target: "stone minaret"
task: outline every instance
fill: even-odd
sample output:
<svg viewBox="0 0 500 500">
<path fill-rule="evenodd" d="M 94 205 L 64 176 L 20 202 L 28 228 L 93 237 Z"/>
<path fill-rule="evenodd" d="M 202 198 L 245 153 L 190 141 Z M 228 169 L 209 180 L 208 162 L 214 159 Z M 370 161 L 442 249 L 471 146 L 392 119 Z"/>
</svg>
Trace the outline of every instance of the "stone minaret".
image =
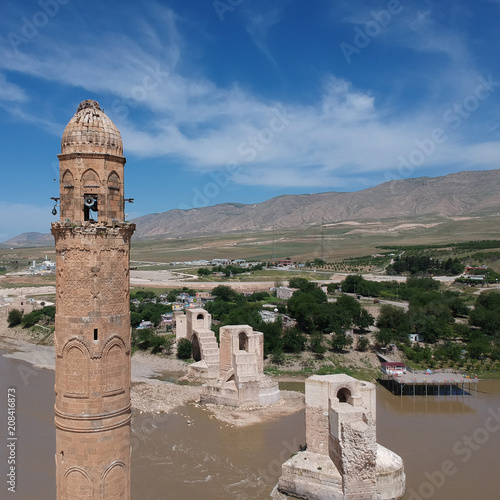
<svg viewBox="0 0 500 500">
<path fill-rule="evenodd" d="M 130 500 L 130 364 L 129 264 L 130 241 L 136 225 L 124 221 L 124 163 L 122 140 L 119 131 L 94 100 L 82 101 L 63 133 L 60 159 L 60 220 L 52 224 L 51 232 L 55 236 L 57 279 L 55 346 L 56 356 L 55 403 L 57 500 Z"/>
</svg>

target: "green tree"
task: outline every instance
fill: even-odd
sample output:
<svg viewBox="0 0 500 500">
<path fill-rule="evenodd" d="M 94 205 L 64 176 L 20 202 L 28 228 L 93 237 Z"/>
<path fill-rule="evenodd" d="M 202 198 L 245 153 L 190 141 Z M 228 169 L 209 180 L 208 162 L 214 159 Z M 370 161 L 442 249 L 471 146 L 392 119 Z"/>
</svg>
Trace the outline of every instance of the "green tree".
<svg viewBox="0 0 500 500">
<path fill-rule="evenodd" d="M 130 294 L 130 298 L 132 299 L 136 299 L 140 301 L 148 300 L 152 300 L 156 298 L 156 294 L 151 291 L 139 290 L 135 292 Z"/>
<path fill-rule="evenodd" d="M 13 327 L 18 325 L 21 324 L 22 319 L 23 315 L 21 311 L 17 309 L 11 309 L 9 312 L 7 320 L 8 321 L 8 325 L 9 327 Z"/>
<path fill-rule="evenodd" d="M 489 335 L 496 335 L 500 333 L 500 293 L 497 292 L 481 293 L 476 300 L 474 309 L 470 314 L 470 321 L 471 325 L 479 327 L 485 333 Z"/>
<path fill-rule="evenodd" d="M 342 351 L 353 343 L 353 338 L 347 335 L 342 330 L 334 335 L 330 342 L 333 350 L 337 352 L 341 352 Z"/>
<path fill-rule="evenodd" d="M 324 345 L 324 341 L 323 336 L 321 333 L 317 332 L 310 336 L 310 343 L 311 349 L 314 353 L 322 356 L 327 350 L 326 346 Z"/>
<path fill-rule="evenodd" d="M 484 335 L 478 335 L 468 344 L 467 348 L 469 356 L 473 359 L 478 359 L 478 358 L 487 354 L 491 351 L 492 345 L 491 347 L 491 342 L 488 336 Z"/>
<path fill-rule="evenodd" d="M 367 349 L 369 345 L 369 341 L 367 338 L 363 336 L 363 337 L 359 339 L 358 344 L 358 348 L 357 346 L 358 351 L 363 352 Z"/>
<path fill-rule="evenodd" d="M 134 312 L 133 311 L 129 314 L 131 314 L 131 325 L 134 329 L 135 328 L 140 324 L 142 320 L 142 316 L 140 313 Z"/>
<path fill-rule="evenodd" d="M 242 295 L 236 292 L 230 287 L 226 285 L 219 285 L 212 290 L 212 295 L 224 301 L 229 302 L 233 302 L 238 300 L 242 300 Z"/>
<path fill-rule="evenodd" d="M 192 354 L 192 343 L 186 338 L 182 338 L 178 341 L 177 346 L 177 357 L 180 359 L 190 359 Z"/>
<path fill-rule="evenodd" d="M 269 299 L 270 296 L 268 292 L 255 292 L 251 295 L 247 297 L 247 301 L 252 302 L 258 302 L 263 301 L 267 299 Z"/>
<path fill-rule="evenodd" d="M 361 309 L 361 311 L 359 315 L 359 317 L 354 319 L 355 325 L 356 325 L 361 329 L 366 329 L 373 325 L 374 325 L 375 321 L 374 317 L 365 309 Z"/>
<path fill-rule="evenodd" d="M 293 288 L 297 288 L 303 292 L 308 293 L 314 291 L 315 289 L 319 289 L 318 285 L 315 283 L 304 278 L 298 277 L 294 277 L 289 280 L 289 287 Z"/>
<path fill-rule="evenodd" d="M 381 328 L 378 332 L 375 333 L 375 338 L 377 343 L 382 346 L 386 346 L 387 344 L 391 343 L 399 337 L 397 335 L 393 330 L 385 328 Z"/>
<path fill-rule="evenodd" d="M 326 306 L 327 299 L 326 295 L 318 288 L 313 290 L 310 292 L 305 292 L 301 290 L 296 291 L 288 301 L 287 307 L 289 313 L 297 322 L 302 331 L 311 332 L 316 329 L 319 318 L 320 311 L 319 304 L 325 304 Z"/>
<path fill-rule="evenodd" d="M 355 293 L 357 290 L 359 293 L 359 285 L 365 280 L 361 277 L 363 276 L 355 275 L 351 275 L 346 277 L 346 279 L 342 282 L 341 287 L 342 285 L 342 291 L 345 293 Z"/>
<path fill-rule="evenodd" d="M 22 320 L 22 324 L 24 328 L 28 328 L 36 324 L 41 321 L 46 322 L 53 321 L 55 318 L 55 306 L 46 306 L 41 309 L 35 310 L 30 313 L 23 316 Z"/>
<path fill-rule="evenodd" d="M 282 337 L 283 343 L 283 348 L 284 352 L 297 354 L 303 351 L 306 343 L 306 339 L 305 335 L 301 333 L 298 329 L 294 328 L 288 328 L 284 330 Z"/>
<path fill-rule="evenodd" d="M 406 340 L 408 335 L 410 332 L 410 323 L 408 314 L 401 308 L 396 306 L 383 304 L 381 308 L 379 317 L 376 324 L 379 329 L 384 332 L 381 336 L 381 339 L 389 337 L 388 332 L 390 332 L 391 338 L 387 343 L 389 343 L 393 340 L 398 338 L 402 340 Z M 384 342 L 380 342 L 379 343 L 384 344 Z"/>
<path fill-rule="evenodd" d="M 275 321 L 270 323 L 265 323 L 261 321 L 255 324 L 259 325 L 258 329 L 263 333 L 264 337 L 264 354 L 267 356 L 272 353 L 276 354 L 283 351 L 283 340 L 282 335 L 283 331 L 281 318 L 279 318 Z"/>
</svg>

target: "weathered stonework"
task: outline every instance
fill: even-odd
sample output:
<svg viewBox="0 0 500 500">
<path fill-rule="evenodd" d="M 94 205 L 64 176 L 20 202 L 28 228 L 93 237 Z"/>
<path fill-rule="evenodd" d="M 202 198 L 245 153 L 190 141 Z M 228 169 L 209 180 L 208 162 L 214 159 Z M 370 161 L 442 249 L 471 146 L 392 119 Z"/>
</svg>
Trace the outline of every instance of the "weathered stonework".
<svg viewBox="0 0 500 500">
<path fill-rule="evenodd" d="M 56 314 L 55 347 L 56 352 L 55 407 L 57 495 L 58 500 L 82 499 L 130 500 L 130 345 L 129 268 L 130 240 L 136 226 L 124 221 L 123 167 L 125 163 L 120 133 L 95 101 L 83 101 L 63 133 L 60 161 L 60 221 L 53 223 L 51 229 L 56 245 Z M 86 196 L 96 201 L 91 209 L 86 201 Z"/>
<path fill-rule="evenodd" d="M 275 495 L 276 499 L 283 498 L 281 494 L 311 500 L 397 500 L 405 494 L 405 477 L 402 459 L 396 454 L 376 443 L 376 405 L 374 384 L 359 381 L 346 375 L 311 376 L 306 382 L 306 435 L 307 449 L 294 455 L 282 467 L 282 474 L 279 480 L 279 491 Z"/>
<path fill-rule="evenodd" d="M 234 406 L 252 406 L 267 405 L 277 402 L 280 397 L 278 383 L 263 374 L 263 333 L 254 331 L 249 325 L 232 325 L 220 327 L 220 335 L 219 372 L 216 380 L 207 382 L 203 387 L 200 399 L 201 403 L 210 403 Z"/>
<path fill-rule="evenodd" d="M 176 338 L 177 342 L 181 338 L 186 338 L 192 342 L 192 353 L 195 363 L 188 366 L 188 378 L 197 379 L 213 379 L 217 377 L 219 364 L 219 347 L 214 333 L 211 329 L 211 316 L 205 309 L 199 308 L 186 310 L 186 315 L 179 313 L 175 314 L 176 328 Z"/>
</svg>

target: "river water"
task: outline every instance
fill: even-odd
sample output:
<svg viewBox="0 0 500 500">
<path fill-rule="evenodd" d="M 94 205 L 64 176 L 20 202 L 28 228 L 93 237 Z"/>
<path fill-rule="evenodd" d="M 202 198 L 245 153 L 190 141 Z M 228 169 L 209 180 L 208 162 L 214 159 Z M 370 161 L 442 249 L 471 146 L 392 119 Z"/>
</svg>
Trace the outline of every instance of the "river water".
<svg viewBox="0 0 500 500">
<path fill-rule="evenodd" d="M 149 415 L 134 413 L 132 427 L 132 498 L 136 500 L 267 499 L 280 474 L 280 465 L 305 441 L 304 412 L 274 421 L 241 429 L 230 427 L 210 417 L 209 413 L 196 405 L 187 405 L 170 414 Z M 500 381 L 480 381 L 477 396 L 403 397 L 395 396 L 381 386 L 377 387 L 377 422 L 378 442 L 403 456 L 407 477 L 407 493 L 404 500 L 434 499 L 439 500 L 483 500 L 500 498 L 499 448 L 500 440 Z M 0 471 L 1 475 L 0 498 L 20 500 L 53 500 L 55 496 L 55 432 L 53 423 L 54 371 L 33 369 L 29 364 L 0 356 L 0 420 L 1 424 Z M 16 495 L 8 493 L 6 480 L 7 466 L 7 390 L 15 386 L 17 401 Z"/>
</svg>

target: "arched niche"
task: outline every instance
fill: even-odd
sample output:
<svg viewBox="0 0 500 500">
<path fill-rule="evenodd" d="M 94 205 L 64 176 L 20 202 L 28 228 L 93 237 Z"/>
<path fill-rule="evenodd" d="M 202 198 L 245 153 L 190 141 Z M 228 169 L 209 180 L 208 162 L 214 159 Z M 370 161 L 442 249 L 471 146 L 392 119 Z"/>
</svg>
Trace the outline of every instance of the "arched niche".
<svg viewBox="0 0 500 500">
<path fill-rule="evenodd" d="M 125 465 L 122 463 L 116 463 L 107 469 L 103 476 L 101 500 L 124 500 L 127 498 L 126 493 L 128 489 L 127 481 L 128 481 Z"/>
<path fill-rule="evenodd" d="M 72 173 L 68 168 L 64 173 L 62 177 L 62 184 L 64 188 L 74 187 L 74 177 Z"/>
<path fill-rule="evenodd" d="M 65 498 L 69 500 L 93 500 L 93 485 L 90 477 L 82 470 L 77 468 L 73 468 L 68 470 L 64 477 L 64 487 Z"/>
<path fill-rule="evenodd" d="M 100 180 L 99 176 L 96 171 L 90 168 L 86 170 L 83 174 L 81 179 L 82 185 L 84 189 L 89 189 L 95 187 L 100 187 Z"/>
<path fill-rule="evenodd" d="M 340 403 L 351 403 L 351 391 L 347 388 L 343 388 L 339 389 L 337 393 L 337 399 L 338 399 Z"/>
<path fill-rule="evenodd" d="M 201 360 L 201 350 L 199 342 L 198 335 L 194 334 L 193 335 L 191 340 L 192 344 L 192 354 L 193 358 L 196 362 Z"/>
<path fill-rule="evenodd" d="M 108 177 L 108 188 L 111 192 L 112 195 L 115 191 L 120 191 L 120 176 L 113 170 L 114 171 L 110 173 Z"/>
<path fill-rule="evenodd" d="M 196 317 L 196 327 L 199 328 L 205 328 L 206 326 L 205 321 L 206 323 L 206 318 L 205 314 L 201 313 L 198 313 Z"/>
<path fill-rule="evenodd" d="M 109 174 L 108 179 L 108 188 L 114 190 L 119 190 L 120 188 L 120 179 L 118 175 L 115 171 L 114 171 Z"/>
<path fill-rule="evenodd" d="M 65 373 L 66 375 L 64 395 L 68 397 L 88 397 L 89 389 L 90 357 L 89 353 L 85 346 L 78 342 L 74 341 L 63 350 L 63 362 L 65 366 Z"/>
<path fill-rule="evenodd" d="M 105 396 L 123 392 L 125 391 L 127 371 L 127 356 L 125 346 L 121 339 L 113 339 L 105 348 L 103 352 L 102 359 L 104 370 L 104 386 L 103 391 Z"/>
<path fill-rule="evenodd" d="M 239 333 L 238 338 L 239 346 L 239 350 L 248 352 L 248 337 L 246 333 L 242 331 L 242 332 Z"/>
</svg>

